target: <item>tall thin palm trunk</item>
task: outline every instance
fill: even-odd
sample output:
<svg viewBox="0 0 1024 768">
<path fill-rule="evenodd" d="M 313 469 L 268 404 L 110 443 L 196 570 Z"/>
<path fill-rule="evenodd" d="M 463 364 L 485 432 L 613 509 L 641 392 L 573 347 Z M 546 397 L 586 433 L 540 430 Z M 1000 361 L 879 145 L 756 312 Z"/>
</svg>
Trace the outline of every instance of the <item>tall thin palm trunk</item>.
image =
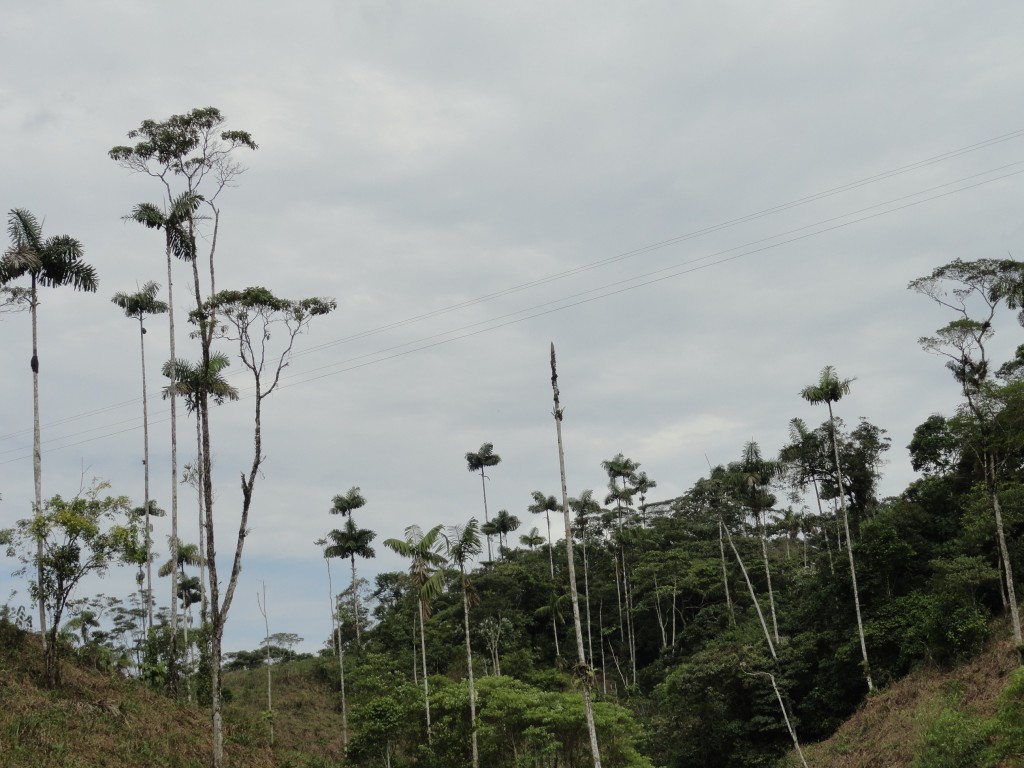
<svg viewBox="0 0 1024 768">
<path fill-rule="evenodd" d="M 357 645 L 361 645 L 361 636 L 359 616 L 358 590 L 355 554 L 352 554 L 350 558 L 351 562 L 352 576 L 352 594 L 353 616 L 355 625 Z"/>
<path fill-rule="evenodd" d="M 723 578 L 723 583 L 730 619 L 732 626 L 736 626 L 736 620 L 733 605 L 730 594 L 728 582 L 728 573 L 726 563 L 724 544 L 724 534 L 723 536 L 724 523 L 719 519 L 720 550 Z"/>
<path fill-rule="evenodd" d="M 425 633 L 425 611 L 422 599 L 419 602 L 420 637 L 424 695 L 428 744 L 432 739 L 428 676 L 426 656 Z"/>
<path fill-rule="evenodd" d="M 142 375 L 143 430 L 144 442 L 144 503 L 145 545 L 147 561 L 146 566 L 146 577 L 148 625 L 152 627 L 154 622 L 153 609 L 152 568 L 152 543 L 150 513 L 149 437 L 148 426 L 148 409 L 147 386 L 145 358 L 145 329 L 141 312 L 139 316 L 140 336 L 140 352 Z"/>
<path fill-rule="evenodd" d="M 985 457 L 985 464 L 990 496 L 996 523 L 997 535 L 1001 557 L 1004 564 L 1005 581 L 1007 594 L 1007 600 L 1009 604 L 1015 642 L 1019 650 L 1022 644 L 1022 637 L 1018 605 L 1016 600 L 1012 572 L 1004 530 L 1001 507 L 997 491 L 997 481 L 994 457 L 986 452 Z"/>
<path fill-rule="evenodd" d="M 769 630 L 747 570 L 731 536 L 731 533 L 720 517 L 720 522 L 723 526 L 729 543 L 740 567 L 742 572 L 762 627 L 763 632 L 771 654 L 774 660 L 778 660 L 776 649 Z"/>
<path fill-rule="evenodd" d="M 460 571 L 462 576 L 463 590 L 464 622 L 465 645 L 467 657 L 468 688 L 469 692 L 472 753 L 472 762 L 473 768 L 479 768 L 478 739 L 476 720 L 476 703 L 469 621 L 469 605 L 468 590 L 466 584 L 465 566 L 460 562 Z"/>
<path fill-rule="evenodd" d="M 172 692 L 176 690 L 177 676 L 176 658 L 177 654 L 177 632 L 178 618 L 176 589 L 178 578 L 178 528 L 177 523 L 178 485 L 177 436 L 176 424 L 177 402 L 174 367 L 173 367 L 169 389 L 170 410 L 171 460 L 171 554 L 172 569 L 170 574 L 171 588 L 171 648 L 169 668 L 169 682 Z M 175 327 L 175 312 L 173 294 L 173 282 L 171 234 L 168 230 L 166 249 L 169 340 L 170 360 L 176 360 Z"/>
<path fill-rule="evenodd" d="M 41 443 L 38 373 L 39 369 L 37 319 L 37 281 L 34 273 L 31 278 L 31 292 L 30 307 L 32 334 L 32 349 L 31 366 L 33 374 L 33 462 L 35 502 L 34 515 L 39 518 L 42 514 Z M 42 560 L 44 554 L 42 537 L 37 539 L 37 585 L 39 596 L 39 615 L 40 635 L 44 649 L 47 649 L 47 621 L 43 588 L 44 581 Z"/>
<path fill-rule="evenodd" d="M 843 520 L 847 544 L 847 549 L 851 575 L 851 581 L 855 607 L 859 639 L 863 661 L 866 681 L 869 691 L 874 691 L 863 626 L 852 546 L 852 538 L 850 533 L 849 520 L 845 498 L 845 492 L 842 480 L 842 473 L 836 432 L 831 402 L 827 402 L 829 413 L 839 495 L 840 505 L 843 515 Z"/>
<path fill-rule="evenodd" d="M 780 643 L 774 595 L 771 578 L 771 573 L 767 550 L 765 529 L 762 511 L 757 511 L 755 514 L 757 519 L 760 537 L 763 560 L 765 567 L 766 578 L 769 597 L 771 615 L 775 641 L 776 645 Z"/>
<path fill-rule="evenodd" d="M 555 418 L 562 494 L 562 502 L 567 550 L 568 572 L 578 658 L 577 667 L 582 679 L 582 687 L 587 725 L 594 768 L 600 768 L 601 762 L 591 699 L 592 671 L 586 660 L 577 592 L 573 551 L 573 537 L 568 502 L 564 451 L 561 426 L 563 418 L 563 412 L 560 406 L 555 353 L 554 346 L 552 342 L 550 363 L 554 405 L 553 414 Z"/>
</svg>

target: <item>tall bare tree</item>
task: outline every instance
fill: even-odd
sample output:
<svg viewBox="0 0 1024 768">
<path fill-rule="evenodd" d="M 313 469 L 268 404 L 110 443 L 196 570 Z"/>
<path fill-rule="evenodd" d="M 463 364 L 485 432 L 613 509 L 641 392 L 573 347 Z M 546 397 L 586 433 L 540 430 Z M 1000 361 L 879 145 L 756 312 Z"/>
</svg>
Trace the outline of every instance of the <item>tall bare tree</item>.
<svg viewBox="0 0 1024 768">
<path fill-rule="evenodd" d="M 588 663 L 584 647 L 576 581 L 573 548 L 573 536 L 567 491 L 564 451 L 561 428 L 565 412 L 561 408 L 555 349 L 552 342 L 550 349 L 551 382 L 553 393 L 553 416 L 555 421 L 559 460 L 562 504 L 567 550 L 567 562 L 577 650 L 576 673 L 582 684 L 585 712 L 593 764 L 594 768 L 600 768 L 601 764 L 591 697 L 593 681 L 593 669 Z"/>
</svg>

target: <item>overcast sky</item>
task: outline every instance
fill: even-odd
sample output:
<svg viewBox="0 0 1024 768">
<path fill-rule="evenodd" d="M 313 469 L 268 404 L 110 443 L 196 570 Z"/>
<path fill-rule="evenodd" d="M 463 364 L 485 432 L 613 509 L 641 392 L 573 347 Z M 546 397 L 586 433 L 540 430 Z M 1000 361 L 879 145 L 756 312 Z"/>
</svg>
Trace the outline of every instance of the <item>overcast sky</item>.
<svg viewBox="0 0 1024 768">
<path fill-rule="evenodd" d="M 1024 5 L 1018 2 L 514 2 L 132 2 L 7 3 L 0 33 L 0 203 L 45 217 L 45 233 L 79 237 L 101 280 L 98 295 L 48 289 L 39 308 L 44 496 L 74 494 L 84 474 L 142 503 L 141 391 L 137 328 L 109 299 L 149 280 L 166 283 L 161 236 L 121 220 L 135 203 L 161 199 L 154 180 L 130 174 L 106 157 L 142 121 L 214 105 L 261 146 L 243 158 L 248 170 L 222 198 L 218 286 L 266 285 L 283 296 L 333 296 L 339 308 L 300 338 L 282 389 L 265 404 L 265 465 L 257 485 L 242 578 L 224 642 L 227 649 L 255 647 L 263 631 L 255 594 L 266 580 L 272 631 L 297 632 L 315 650 L 329 634 L 324 561 L 312 542 L 343 521 L 328 514 L 332 496 L 358 484 L 370 503 L 355 518 L 383 541 L 411 524 L 462 523 L 482 513 L 479 476 L 468 473 L 463 455 L 490 441 L 502 459 L 487 481 L 490 511 L 507 508 L 531 528 L 530 491 L 558 492 L 558 471 L 548 366 L 548 344 L 558 346 L 569 491 L 605 487 L 600 462 L 623 451 L 658 482 L 653 499 L 680 495 L 712 464 L 735 460 L 748 439 L 775 454 L 794 415 L 816 425 L 825 417 L 797 396 L 827 363 L 856 382 L 836 411 L 851 424 L 864 415 L 893 438 L 881 491 L 895 495 L 913 478 L 905 448 L 917 423 L 957 405 L 958 389 L 939 359 L 920 351 L 916 340 L 951 319 L 938 306 L 906 290 L 907 282 L 949 261 L 1020 254 L 1024 156 Z M 0 526 L 29 515 L 32 496 L 30 326 L 24 314 L 0 317 Z M 217 408 L 213 416 L 220 551 L 231 552 L 240 501 L 237 477 L 251 460 L 251 399 Z M 169 422 L 157 370 L 168 354 L 165 319 L 148 321 L 153 496 L 169 503 Z M 24 601 L 25 583 L 8 575 L 15 563 L 0 560 L 0 600 Z M 1007 316 L 996 329 L 1003 356 L 1024 338 L 1024 332 Z M 359 566 L 364 576 L 406 565 L 380 545 L 375 560 Z M 183 539 L 195 542 L 195 499 L 182 492 Z M 100 587 L 122 593 L 135 582 L 123 571 Z M 181 333 L 178 355 L 197 357 Z M 235 364 L 231 382 L 246 386 Z"/>
</svg>

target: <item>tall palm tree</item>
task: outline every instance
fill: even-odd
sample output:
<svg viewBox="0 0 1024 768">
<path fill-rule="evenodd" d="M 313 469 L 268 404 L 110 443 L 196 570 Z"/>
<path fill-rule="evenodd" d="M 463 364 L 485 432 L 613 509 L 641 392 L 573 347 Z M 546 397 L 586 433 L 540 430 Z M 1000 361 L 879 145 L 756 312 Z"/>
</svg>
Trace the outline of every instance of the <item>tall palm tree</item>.
<svg viewBox="0 0 1024 768">
<path fill-rule="evenodd" d="M 204 466 L 200 416 L 200 401 L 204 396 L 219 406 L 227 401 L 237 401 L 239 397 L 237 389 L 228 383 L 222 372 L 230 365 L 230 359 L 222 352 L 210 354 L 209 363 L 205 370 L 201 361 L 193 364 L 181 359 L 169 359 L 162 368 L 162 375 L 171 382 L 162 390 L 163 398 L 172 400 L 172 408 L 176 397 L 183 397 L 187 412 L 196 417 L 196 441 L 197 459 L 194 468 L 186 464 L 185 471 L 186 482 L 194 478 L 198 491 L 198 505 L 200 540 L 200 567 L 203 596 L 202 614 L 206 617 L 206 595 L 204 570 L 206 559 L 206 513 L 204 500 L 202 471 Z"/>
<path fill-rule="evenodd" d="M 853 379 L 840 380 L 832 365 L 827 365 L 822 369 L 817 383 L 806 387 L 800 391 L 800 396 L 812 405 L 825 403 L 828 409 L 830 430 L 833 446 L 838 494 L 843 517 L 851 575 L 851 580 L 861 649 L 866 680 L 869 691 L 874 688 L 870 670 L 861 614 L 847 507 L 834 418 L 832 404 L 850 392 L 850 385 Z"/>
<path fill-rule="evenodd" d="M 758 529 L 766 575 L 775 643 L 778 645 L 780 641 L 775 603 L 766 540 L 766 529 L 764 517 L 767 510 L 772 508 L 776 499 L 767 489 L 770 482 L 781 474 L 781 465 L 777 462 L 763 458 L 757 443 L 749 440 L 744 446 L 741 461 L 729 465 L 729 470 L 733 475 L 737 486 L 735 489 L 738 496 L 753 515 Z"/>
<path fill-rule="evenodd" d="M 469 691 L 472 752 L 472 768 L 479 768 L 479 758 L 476 719 L 476 703 L 469 621 L 470 595 L 471 587 L 466 570 L 467 563 L 482 551 L 479 533 L 479 526 L 476 518 L 471 518 L 465 526 L 455 526 L 449 527 L 444 537 L 446 550 L 450 562 L 458 566 L 460 573 L 463 596 L 465 645 L 467 657 L 468 687 Z"/>
<path fill-rule="evenodd" d="M 332 543 L 325 549 L 325 556 L 330 557 L 349 558 L 351 562 L 352 576 L 352 602 L 357 644 L 361 644 L 361 634 L 359 616 L 358 588 L 356 566 L 356 556 L 366 559 L 375 558 L 375 550 L 369 545 L 376 536 L 375 532 L 368 529 L 359 529 L 350 516 L 341 530 L 333 530 L 328 533 L 328 538 Z"/>
<path fill-rule="evenodd" d="M 514 532 L 520 527 L 521 523 L 520 519 L 505 509 L 500 509 L 492 522 L 499 539 L 499 548 L 503 547 L 507 548 L 507 535 Z"/>
<path fill-rule="evenodd" d="M 172 265 L 175 258 L 188 262 L 194 262 L 196 255 L 196 241 L 189 224 L 203 201 L 202 196 L 187 190 L 176 197 L 169 197 L 167 207 L 151 203 L 140 203 L 124 218 L 152 229 L 164 232 L 167 273 L 167 295 L 169 330 L 169 349 L 171 361 L 176 359 L 174 298 Z M 178 541 L 177 510 L 178 475 L 177 457 L 176 404 L 177 393 L 173 387 L 175 381 L 172 377 L 170 395 L 171 477 L 171 535 L 173 543 Z M 171 616 L 172 642 L 176 639 L 177 619 L 176 599 L 172 595 L 172 612 Z M 176 671 L 172 663 L 169 675 L 172 689 L 176 685 Z"/>
<path fill-rule="evenodd" d="M 126 317 L 137 320 L 139 324 L 142 385 L 144 454 L 143 462 L 144 472 L 144 482 L 145 542 L 147 557 L 147 602 L 149 626 L 153 625 L 153 604 L 151 554 L 152 547 L 149 514 L 150 489 L 149 484 L 149 455 L 148 410 L 145 357 L 145 339 L 146 329 L 144 325 L 145 316 L 166 313 L 168 309 L 168 304 L 158 299 L 157 294 L 160 287 L 156 282 L 148 281 L 138 292 L 131 294 L 119 292 L 112 297 L 112 302 L 123 310 Z"/>
<path fill-rule="evenodd" d="M 552 495 L 546 496 L 540 491 L 532 491 L 533 504 L 528 506 L 528 511 L 534 514 L 544 513 L 547 521 L 549 561 L 552 595 L 555 591 L 555 576 L 552 538 L 551 534 L 550 513 L 559 510 L 560 506 L 556 498 Z M 553 636 L 556 656 L 560 656 L 558 629 L 558 613 L 552 609 L 551 613 Z"/>
<path fill-rule="evenodd" d="M 166 515 L 166 511 L 159 507 L 154 499 L 148 499 L 145 506 L 132 509 L 129 515 L 145 521 L 146 531 L 145 545 L 146 549 L 146 574 L 143 573 L 141 561 L 139 565 L 139 574 L 137 578 L 140 588 L 146 592 L 141 605 L 148 606 L 148 612 L 143 608 L 143 625 L 148 617 L 148 627 L 153 627 L 153 595 L 151 575 L 151 566 L 153 558 L 151 547 L 152 525 L 150 521 L 152 517 L 162 517 Z"/>
<path fill-rule="evenodd" d="M 366 500 L 362 495 L 358 486 L 353 486 L 344 494 L 335 495 L 332 500 L 332 508 L 328 511 L 332 514 L 339 514 L 345 517 L 351 517 L 353 511 L 366 505 Z"/>
<path fill-rule="evenodd" d="M 489 522 L 486 492 L 486 478 L 485 469 L 501 463 L 501 457 L 493 452 L 493 443 L 483 443 L 478 452 L 467 452 L 465 456 L 468 472 L 480 472 L 483 493 L 484 515 L 485 524 Z M 487 535 L 488 560 L 493 560 L 490 539 L 490 535 Z"/>
<path fill-rule="evenodd" d="M 446 562 L 442 552 L 444 545 L 443 526 L 439 524 L 424 534 L 418 525 L 406 527 L 404 540 L 390 538 L 384 541 L 384 545 L 402 556 L 410 559 L 409 573 L 412 584 L 417 593 L 419 615 L 425 710 L 428 742 L 431 738 L 431 724 L 425 638 L 425 618 L 430 614 L 430 600 L 440 594 L 443 589 L 443 573 L 439 568 Z"/>
<path fill-rule="evenodd" d="M 520 543 L 528 547 L 532 550 L 536 547 L 542 545 L 545 541 L 544 537 L 540 535 L 537 528 L 533 527 L 527 534 L 520 536 Z"/>
<path fill-rule="evenodd" d="M 78 240 L 68 235 L 58 235 L 44 238 L 40 221 L 27 209 L 12 209 L 9 214 L 8 229 L 11 244 L 0 259 L 0 286 L 5 286 L 13 280 L 23 277 L 30 279 L 27 297 L 31 317 L 32 353 L 30 364 L 33 374 L 33 435 L 34 507 L 36 516 L 42 515 L 41 444 L 39 407 L 38 288 L 70 286 L 79 291 L 95 292 L 99 286 L 95 268 L 83 262 L 83 248 Z M 47 628 L 44 601 L 41 596 L 43 544 L 40 538 L 37 543 L 37 552 L 40 562 L 37 573 L 37 585 L 40 589 L 39 611 L 41 637 L 45 640 Z"/>
<path fill-rule="evenodd" d="M 825 540 L 830 566 L 830 571 L 834 573 L 834 566 L 831 547 L 831 541 L 822 504 L 818 478 L 821 473 L 822 447 L 816 433 L 808 430 L 806 423 L 801 418 L 792 418 L 789 424 L 789 433 L 790 443 L 782 448 L 779 453 L 779 460 L 782 465 L 788 467 L 792 485 L 802 492 L 809 480 L 812 486 L 818 511 L 818 518 L 825 529 Z"/>
</svg>

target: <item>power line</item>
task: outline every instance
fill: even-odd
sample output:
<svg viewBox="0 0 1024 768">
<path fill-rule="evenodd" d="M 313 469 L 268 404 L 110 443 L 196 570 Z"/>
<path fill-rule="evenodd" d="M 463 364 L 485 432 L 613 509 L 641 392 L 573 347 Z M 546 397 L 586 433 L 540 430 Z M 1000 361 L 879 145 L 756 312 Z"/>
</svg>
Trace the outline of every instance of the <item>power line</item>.
<svg viewBox="0 0 1024 768">
<path fill-rule="evenodd" d="M 1024 136 L 1024 127 L 980 141 L 831 188 L 683 234 L 503 289 L 461 302 L 316 345 L 294 353 L 293 359 L 333 346 L 344 344 L 459 310 L 495 299 L 599 268 L 627 259 L 774 214 L 929 166 Z M 60 419 L 43 425 L 46 429 L 139 403 L 138 398 Z M 29 428 L 0 435 L 0 442 L 29 433 Z"/>
<path fill-rule="evenodd" d="M 299 372 L 289 377 L 300 380 L 280 384 L 282 389 L 329 377 L 453 342 L 616 295 L 819 235 L 1022 174 L 1024 170 L 1017 170 L 845 221 L 840 220 L 981 177 L 1024 164 L 1024 160 L 1008 164 L 848 213 L 673 265 L 624 280 L 611 283 L 528 308 L 372 352 L 305 372 Z M 139 428 L 135 426 L 46 450 L 50 452 L 116 435 Z M 348 367 L 314 376 L 306 374 L 340 365 Z M 24 460 L 28 455 L 0 461 L 0 465 Z M 113 407 L 95 409 L 90 414 L 103 412 Z M 85 434 L 103 426 L 75 434 Z M 77 416 L 59 422 L 64 423 Z"/>
</svg>

